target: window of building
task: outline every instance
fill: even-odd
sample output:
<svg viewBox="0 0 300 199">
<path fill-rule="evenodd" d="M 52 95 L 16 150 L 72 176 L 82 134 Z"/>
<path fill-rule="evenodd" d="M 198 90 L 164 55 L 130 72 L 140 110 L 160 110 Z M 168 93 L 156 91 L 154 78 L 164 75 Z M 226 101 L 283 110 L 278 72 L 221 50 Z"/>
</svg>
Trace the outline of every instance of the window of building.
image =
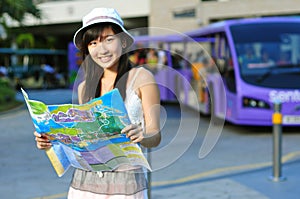
<svg viewBox="0 0 300 199">
<path fill-rule="evenodd" d="M 196 17 L 196 12 L 195 8 L 185 8 L 187 9 L 182 9 L 173 11 L 173 17 L 176 18 L 192 18 Z"/>
</svg>

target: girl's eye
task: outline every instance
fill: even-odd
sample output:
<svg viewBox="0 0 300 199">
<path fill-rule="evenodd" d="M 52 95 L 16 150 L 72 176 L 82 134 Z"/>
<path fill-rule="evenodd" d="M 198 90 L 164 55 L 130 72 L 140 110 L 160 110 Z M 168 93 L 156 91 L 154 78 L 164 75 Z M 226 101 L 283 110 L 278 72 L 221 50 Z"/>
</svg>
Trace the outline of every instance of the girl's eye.
<svg viewBox="0 0 300 199">
<path fill-rule="evenodd" d="M 93 46 L 97 45 L 97 41 L 91 41 L 89 44 L 89 46 Z"/>
<path fill-rule="evenodd" d="M 105 43 L 112 43 L 114 41 L 115 37 L 113 36 L 109 36 L 105 38 Z"/>
</svg>

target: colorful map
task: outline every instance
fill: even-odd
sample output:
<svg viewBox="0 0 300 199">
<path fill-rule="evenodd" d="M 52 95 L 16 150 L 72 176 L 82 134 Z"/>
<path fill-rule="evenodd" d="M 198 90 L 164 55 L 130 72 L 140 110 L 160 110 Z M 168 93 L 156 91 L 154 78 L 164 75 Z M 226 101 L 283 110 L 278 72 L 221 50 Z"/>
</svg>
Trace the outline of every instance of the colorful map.
<svg viewBox="0 0 300 199">
<path fill-rule="evenodd" d="M 40 101 L 29 99 L 27 94 L 22 88 L 22 92 L 35 128 L 38 133 L 46 134 L 52 143 L 52 148 L 45 150 L 58 176 L 62 176 L 67 171 L 70 166 L 90 171 L 110 171 L 115 169 L 122 165 L 142 166 L 150 170 L 150 167 L 139 145 L 131 142 L 121 131 L 125 126 L 131 124 L 123 101 L 123 100 L 117 88 L 98 98 L 92 100 L 85 104 L 80 105 L 74 104 L 47 105 Z"/>
</svg>

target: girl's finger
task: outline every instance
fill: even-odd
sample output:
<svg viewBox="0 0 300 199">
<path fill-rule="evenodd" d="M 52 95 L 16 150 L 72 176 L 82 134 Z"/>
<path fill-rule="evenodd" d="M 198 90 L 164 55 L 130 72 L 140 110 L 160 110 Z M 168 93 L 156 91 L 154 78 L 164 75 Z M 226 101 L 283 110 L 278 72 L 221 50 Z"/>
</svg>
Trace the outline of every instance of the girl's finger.
<svg viewBox="0 0 300 199">
<path fill-rule="evenodd" d="M 49 139 L 47 137 L 43 136 L 44 137 L 37 137 L 34 139 L 38 142 L 49 142 Z"/>
<path fill-rule="evenodd" d="M 144 137 L 142 136 L 138 136 L 140 137 L 135 137 L 135 139 L 130 140 L 134 143 L 137 143 L 142 141 Z"/>
<path fill-rule="evenodd" d="M 34 130 L 34 135 L 37 137 L 41 137 L 42 135 L 38 133 L 35 131 Z"/>
<path fill-rule="evenodd" d="M 129 125 L 128 125 L 121 130 L 121 133 L 125 133 L 135 128 L 133 127 L 136 125 L 131 124 Z"/>
<path fill-rule="evenodd" d="M 49 142 L 37 142 L 37 148 L 42 149 L 47 149 L 51 147 L 53 145 Z"/>
<path fill-rule="evenodd" d="M 134 135 L 137 135 L 142 131 L 138 128 L 134 129 L 133 129 L 127 132 L 126 135 L 128 137 L 130 137 Z"/>
</svg>

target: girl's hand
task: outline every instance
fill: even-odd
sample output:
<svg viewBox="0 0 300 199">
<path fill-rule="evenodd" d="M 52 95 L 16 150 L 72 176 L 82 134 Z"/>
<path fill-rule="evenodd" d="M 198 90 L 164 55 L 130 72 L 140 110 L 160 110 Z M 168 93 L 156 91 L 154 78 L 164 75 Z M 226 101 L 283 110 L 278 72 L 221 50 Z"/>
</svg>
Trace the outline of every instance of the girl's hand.
<svg viewBox="0 0 300 199">
<path fill-rule="evenodd" d="M 122 129 L 121 133 L 127 134 L 126 135 L 126 137 L 131 139 L 130 140 L 134 143 L 137 143 L 142 141 L 144 138 L 144 133 L 143 129 L 141 125 L 131 124 L 127 126 L 123 129 Z"/>
<path fill-rule="evenodd" d="M 35 131 L 34 133 L 35 137 L 36 144 L 38 149 L 44 150 L 49 149 L 52 145 L 50 141 L 47 136 L 48 135 L 42 134 L 40 134 Z"/>
</svg>

